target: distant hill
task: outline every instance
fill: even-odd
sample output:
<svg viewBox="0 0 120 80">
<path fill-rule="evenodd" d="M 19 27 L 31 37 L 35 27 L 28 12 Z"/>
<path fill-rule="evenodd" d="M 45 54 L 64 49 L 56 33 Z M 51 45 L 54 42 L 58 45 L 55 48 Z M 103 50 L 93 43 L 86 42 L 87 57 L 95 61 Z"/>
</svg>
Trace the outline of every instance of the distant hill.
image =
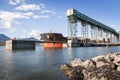
<svg viewBox="0 0 120 80">
<path fill-rule="evenodd" d="M 33 37 L 28 37 L 30 38 L 18 38 L 18 40 L 24 40 L 35 41 L 39 41 L 39 40 Z"/>
<path fill-rule="evenodd" d="M 3 34 L 0 34 L 0 42 L 5 42 L 7 40 L 12 39 L 7 36 Z"/>
<path fill-rule="evenodd" d="M 33 37 L 28 37 L 30 38 L 26 38 L 26 40 L 38 41 L 39 41 L 39 40 Z"/>
</svg>

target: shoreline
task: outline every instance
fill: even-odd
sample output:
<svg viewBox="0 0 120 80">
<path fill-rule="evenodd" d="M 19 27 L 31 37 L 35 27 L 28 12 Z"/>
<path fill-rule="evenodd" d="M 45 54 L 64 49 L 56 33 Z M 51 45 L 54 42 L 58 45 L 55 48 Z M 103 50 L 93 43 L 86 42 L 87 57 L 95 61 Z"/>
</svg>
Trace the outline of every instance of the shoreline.
<svg viewBox="0 0 120 80">
<path fill-rule="evenodd" d="M 68 79 L 73 80 L 120 80 L 120 52 L 113 52 L 115 53 L 111 53 L 104 55 L 97 56 L 85 61 L 81 59 L 77 58 L 76 58 L 73 60 L 72 60 L 70 64 L 63 64 L 60 69 Z"/>
</svg>

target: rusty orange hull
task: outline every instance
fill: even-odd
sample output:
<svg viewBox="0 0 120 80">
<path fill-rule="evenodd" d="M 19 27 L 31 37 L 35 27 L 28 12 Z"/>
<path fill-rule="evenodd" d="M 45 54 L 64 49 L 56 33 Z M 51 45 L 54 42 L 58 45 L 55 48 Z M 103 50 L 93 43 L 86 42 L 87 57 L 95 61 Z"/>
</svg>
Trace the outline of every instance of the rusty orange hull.
<svg viewBox="0 0 120 80">
<path fill-rule="evenodd" d="M 44 48 L 62 48 L 63 47 L 63 43 L 57 43 L 59 42 L 51 43 L 53 42 L 49 43 L 44 43 Z"/>
</svg>

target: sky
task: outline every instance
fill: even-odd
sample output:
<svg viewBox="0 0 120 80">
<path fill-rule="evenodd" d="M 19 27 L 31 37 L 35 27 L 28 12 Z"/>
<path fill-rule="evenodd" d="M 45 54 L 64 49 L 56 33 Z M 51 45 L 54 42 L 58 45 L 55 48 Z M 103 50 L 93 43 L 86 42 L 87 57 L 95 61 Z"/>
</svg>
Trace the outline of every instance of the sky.
<svg viewBox="0 0 120 80">
<path fill-rule="evenodd" d="M 0 0 L 0 34 L 4 34 L 12 38 L 17 37 L 15 38 L 20 38 L 35 37 L 39 39 L 40 37 L 40 33 L 46 33 L 50 31 L 51 30 L 56 33 L 61 33 L 65 36 L 67 36 L 68 30 L 67 31 L 68 23 L 66 13 L 67 10 L 71 8 L 73 8 L 86 15 L 108 26 L 109 26 L 117 31 L 119 31 L 120 30 L 119 25 L 120 27 L 120 4 L 119 6 L 120 0 Z"/>
</svg>

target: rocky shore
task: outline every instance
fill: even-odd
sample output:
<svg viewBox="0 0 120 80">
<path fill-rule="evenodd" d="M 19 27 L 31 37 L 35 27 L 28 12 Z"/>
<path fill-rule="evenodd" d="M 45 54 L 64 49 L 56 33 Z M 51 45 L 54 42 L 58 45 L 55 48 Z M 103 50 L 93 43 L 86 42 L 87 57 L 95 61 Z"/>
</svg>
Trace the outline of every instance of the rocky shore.
<svg viewBox="0 0 120 80">
<path fill-rule="evenodd" d="M 120 52 L 114 52 L 116 53 L 112 53 L 105 55 L 98 56 L 93 58 L 89 60 L 84 61 L 81 59 L 75 58 L 72 62 L 71 60 L 71 64 L 63 64 L 60 69 L 61 69 L 61 70 L 65 75 L 66 76 L 71 80 L 120 80 Z"/>
</svg>

